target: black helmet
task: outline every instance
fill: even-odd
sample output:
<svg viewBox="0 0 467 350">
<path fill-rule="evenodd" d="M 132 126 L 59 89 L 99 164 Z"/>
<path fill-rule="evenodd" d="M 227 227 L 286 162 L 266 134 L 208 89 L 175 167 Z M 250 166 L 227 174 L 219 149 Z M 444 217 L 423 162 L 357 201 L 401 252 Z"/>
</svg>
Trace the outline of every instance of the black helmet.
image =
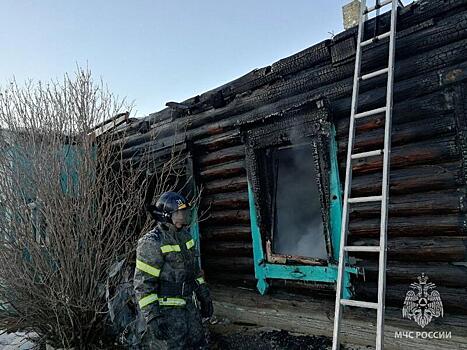
<svg viewBox="0 0 467 350">
<path fill-rule="evenodd" d="M 165 192 L 160 196 L 155 205 L 149 205 L 148 210 L 156 221 L 163 222 L 171 222 L 171 216 L 175 211 L 184 209 L 189 208 L 189 204 L 186 198 L 180 194 L 175 192 Z"/>
</svg>

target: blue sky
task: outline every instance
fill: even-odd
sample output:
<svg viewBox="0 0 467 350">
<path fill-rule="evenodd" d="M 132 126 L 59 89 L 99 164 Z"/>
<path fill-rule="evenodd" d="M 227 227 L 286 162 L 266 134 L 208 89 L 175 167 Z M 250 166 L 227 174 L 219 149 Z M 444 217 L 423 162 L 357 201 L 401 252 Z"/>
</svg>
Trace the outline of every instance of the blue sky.
<svg viewBox="0 0 467 350">
<path fill-rule="evenodd" d="M 222 0 L 170 0 L 163 1 L 135 0 L 131 1 L 113 0 L 0 0 L 0 85 L 5 85 L 14 75 L 19 82 L 30 78 L 36 80 L 47 80 L 60 77 L 66 72 L 73 72 L 77 64 L 90 67 L 95 77 L 102 77 L 114 93 L 135 101 L 138 117 L 163 109 L 166 101 L 180 101 L 225 83 L 254 69 L 264 66 L 330 37 L 330 32 L 338 33 L 343 30 L 341 8 L 349 0 L 249 0 L 226 1 Z"/>
</svg>

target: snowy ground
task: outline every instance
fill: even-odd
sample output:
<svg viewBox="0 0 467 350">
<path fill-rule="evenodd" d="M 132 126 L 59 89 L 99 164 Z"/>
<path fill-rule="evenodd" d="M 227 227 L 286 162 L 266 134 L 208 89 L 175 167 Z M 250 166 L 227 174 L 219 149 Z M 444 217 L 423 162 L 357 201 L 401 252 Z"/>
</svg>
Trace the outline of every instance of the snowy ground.
<svg viewBox="0 0 467 350">
<path fill-rule="evenodd" d="M 25 333 L 12 333 L 8 334 L 6 333 L 0 334 L 0 350 L 28 350 L 34 348 L 34 344 L 28 341 L 25 336 Z"/>
</svg>

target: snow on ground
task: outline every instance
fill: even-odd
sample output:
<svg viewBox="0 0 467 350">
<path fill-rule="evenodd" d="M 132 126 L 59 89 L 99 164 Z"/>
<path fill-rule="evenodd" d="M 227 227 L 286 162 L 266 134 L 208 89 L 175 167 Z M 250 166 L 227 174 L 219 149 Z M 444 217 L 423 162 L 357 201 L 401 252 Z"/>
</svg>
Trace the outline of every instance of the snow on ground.
<svg viewBox="0 0 467 350">
<path fill-rule="evenodd" d="M 29 350 L 34 348 L 34 344 L 26 339 L 26 333 L 16 332 L 18 333 L 6 333 L 0 334 L 0 350 Z"/>
</svg>

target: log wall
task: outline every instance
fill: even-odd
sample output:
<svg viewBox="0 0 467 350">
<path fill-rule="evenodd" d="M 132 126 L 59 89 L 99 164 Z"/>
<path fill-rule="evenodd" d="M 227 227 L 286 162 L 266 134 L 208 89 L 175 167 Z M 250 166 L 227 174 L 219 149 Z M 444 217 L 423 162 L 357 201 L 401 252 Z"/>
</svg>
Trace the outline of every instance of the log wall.
<svg viewBox="0 0 467 350">
<path fill-rule="evenodd" d="M 398 25 L 394 92 L 393 145 L 391 160 L 388 242 L 388 305 L 401 305 L 405 291 L 421 272 L 425 272 L 438 287 L 448 311 L 467 314 L 464 300 L 467 296 L 467 209 L 466 205 L 467 147 L 467 0 L 423 0 L 401 9 Z M 188 110 L 173 110 L 168 108 L 153 114 L 121 131 L 120 141 L 125 143 L 125 157 L 135 159 L 143 148 L 155 153 L 173 141 L 176 130 L 187 130 L 176 135 L 177 142 L 188 142 L 193 145 L 196 181 L 204 187 L 202 208 L 210 207 L 210 217 L 201 223 L 202 258 L 208 279 L 233 285 L 254 284 L 244 147 L 238 125 L 242 122 L 266 117 L 308 100 L 325 97 L 329 102 L 337 132 L 338 156 L 341 180 L 344 176 L 356 38 L 356 27 L 264 68 L 257 69 L 231 82 L 183 102 Z M 379 208 L 376 204 L 358 204 L 351 208 L 350 241 L 354 244 L 370 244 L 378 238 Z M 380 189 L 382 160 L 377 158 L 359 160 L 354 166 L 353 195 L 360 196 L 374 194 Z M 364 151 L 380 147 L 383 139 L 384 115 L 358 120 L 355 150 Z M 362 83 L 360 91 L 360 112 L 384 105 L 386 77 L 382 76 Z M 356 255 L 357 261 L 366 268 L 366 280 L 355 280 L 356 292 L 363 298 L 373 299 L 375 295 L 376 267 L 375 255 Z M 386 67 L 387 44 L 382 42 L 371 45 L 364 50 L 362 66 L 371 71 Z M 382 15 L 380 32 L 388 30 L 389 16 Z M 293 289 L 294 283 L 275 282 L 278 289 Z M 316 286 L 301 284 L 299 289 L 305 293 Z M 374 23 L 370 22 L 366 33 L 371 33 Z"/>
</svg>

